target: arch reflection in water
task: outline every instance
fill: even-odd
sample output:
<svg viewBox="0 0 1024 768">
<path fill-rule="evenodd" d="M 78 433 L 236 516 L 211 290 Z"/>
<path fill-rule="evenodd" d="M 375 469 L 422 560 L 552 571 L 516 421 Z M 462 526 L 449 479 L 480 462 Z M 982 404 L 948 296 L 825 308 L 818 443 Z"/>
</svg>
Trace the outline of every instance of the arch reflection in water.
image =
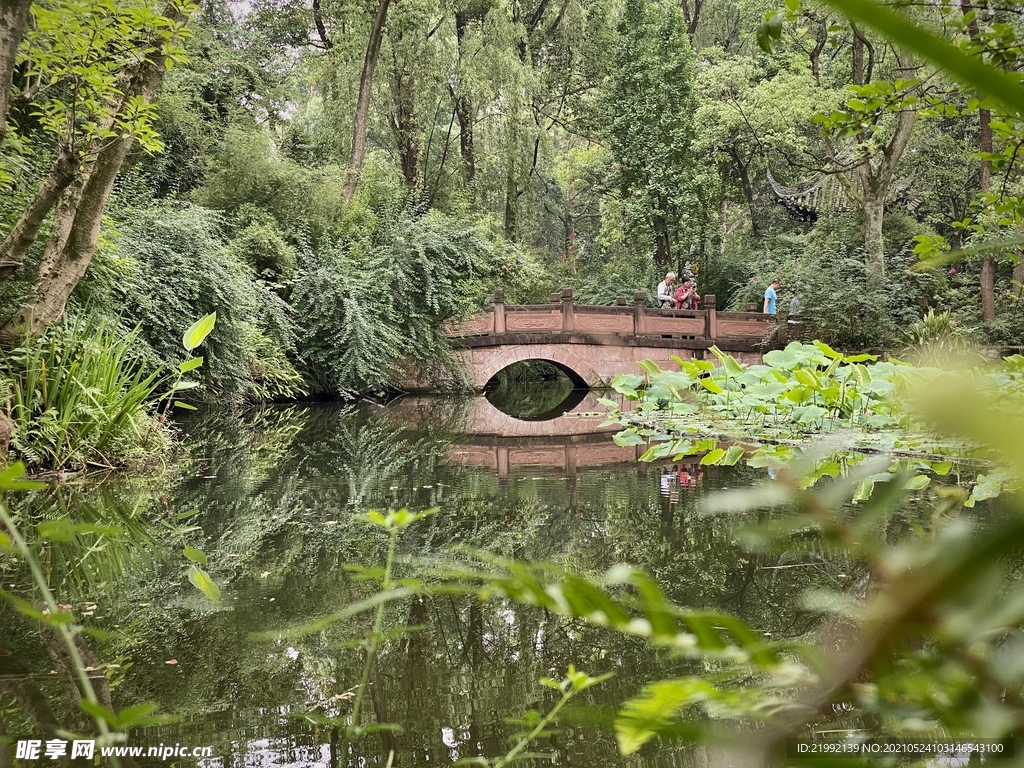
<svg viewBox="0 0 1024 768">
<path fill-rule="evenodd" d="M 501 370 L 490 380 L 485 388 L 485 396 L 492 405 L 503 413 L 516 419 L 532 421 L 542 421 L 558 418 L 581 403 L 590 391 L 587 384 L 578 374 L 562 364 L 547 360 L 530 360 L 514 363 Z"/>
</svg>

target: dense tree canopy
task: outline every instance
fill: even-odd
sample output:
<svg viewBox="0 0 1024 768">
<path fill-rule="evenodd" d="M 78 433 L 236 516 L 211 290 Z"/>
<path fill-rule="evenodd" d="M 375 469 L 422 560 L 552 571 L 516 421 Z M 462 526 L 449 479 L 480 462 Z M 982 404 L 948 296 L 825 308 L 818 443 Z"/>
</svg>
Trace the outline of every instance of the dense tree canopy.
<svg viewBox="0 0 1024 768">
<path fill-rule="evenodd" d="M 131 0 L 98 4 L 56 1 L 4 7 L 4 120 L 0 262 L 0 336 L 5 344 L 40 331 L 64 311 L 127 283 L 136 287 L 131 305 L 152 305 L 157 286 L 131 277 L 151 268 L 152 250 L 134 246 L 138 221 L 176 223 L 197 215 L 237 269 L 253 307 L 264 290 L 277 296 L 295 331 L 278 351 L 313 385 L 350 390 L 376 386 L 396 374 L 392 364 L 336 366 L 323 344 L 338 345 L 336 359 L 390 361 L 439 353 L 438 325 L 501 286 L 524 302 L 568 285 L 587 301 L 612 302 L 618 294 L 653 289 L 660 270 L 695 270 L 702 293 L 717 293 L 720 306 L 744 307 L 774 274 L 783 277 L 783 305 L 799 289 L 824 338 L 851 347 L 898 345 L 904 328 L 931 310 L 946 311 L 981 341 L 1018 344 L 1020 279 L 1014 247 L 964 257 L 950 268 L 908 273 L 921 254 L 1017 237 L 1020 162 L 1013 119 L 920 57 L 825 5 L 649 0 L 404 0 L 400 3 L 321 0 L 206 1 L 201 7 Z M 963 5 L 913 9 L 911 19 L 936 29 L 967 54 L 1014 70 L 1020 60 L 1016 18 L 1000 7 L 981 14 Z M 385 359 L 340 309 L 341 275 L 354 266 L 383 290 L 360 299 L 360 313 L 393 329 Z M 409 245 L 409 237 L 432 239 L 443 233 L 473 233 L 466 264 L 438 289 L 420 284 L 406 253 L 444 270 L 449 246 Z M 211 308 L 183 289 L 167 286 L 183 314 L 199 316 Z M 247 374 L 213 366 L 204 373 L 232 392 Z M 203 255 L 186 247 L 175 256 L 202 268 Z M 101 303 L 92 309 L 121 317 L 121 306 Z M 815 193 L 809 209 L 792 203 L 805 191 Z M 270 326 L 254 319 L 253 339 Z M 309 290 L 326 278 L 333 290 Z M 380 274 L 391 263 L 398 282 Z"/>
</svg>

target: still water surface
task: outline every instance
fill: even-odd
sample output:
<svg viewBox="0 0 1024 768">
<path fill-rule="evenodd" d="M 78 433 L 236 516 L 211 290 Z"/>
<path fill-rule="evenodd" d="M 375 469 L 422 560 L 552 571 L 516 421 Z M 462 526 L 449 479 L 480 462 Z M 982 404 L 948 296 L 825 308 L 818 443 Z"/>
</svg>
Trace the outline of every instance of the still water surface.
<svg viewBox="0 0 1024 768">
<path fill-rule="evenodd" d="M 700 513 L 701 499 L 717 489 L 767 481 L 762 469 L 636 463 L 636 449 L 615 446 L 600 417 L 572 416 L 550 422 L 513 419 L 483 400 L 406 399 L 386 406 L 326 403 L 266 407 L 241 416 L 205 413 L 183 423 L 182 431 L 194 448 L 188 472 L 157 489 L 137 481 L 115 480 L 98 489 L 66 487 L 45 500 L 84 519 L 115 509 L 131 531 L 131 541 L 102 553 L 78 553 L 79 566 L 51 567 L 63 601 L 92 608 L 92 626 L 114 633 L 99 653 L 115 683 L 112 697 L 118 707 L 151 700 L 179 721 L 133 733 L 135 744 L 213 745 L 212 766 L 386 766 L 392 750 L 394 766 L 449 765 L 461 758 L 502 755 L 521 727 L 509 722 L 530 710 L 547 711 L 556 699 L 537 679 L 562 676 L 570 663 L 594 675 L 614 671 L 615 677 L 589 693 L 574 723 L 537 743 L 533 750 L 554 756 L 531 764 L 570 766 L 677 766 L 700 762 L 687 748 L 653 743 L 629 759 L 618 756 L 611 728 L 592 725 L 659 675 L 696 671 L 691 665 L 625 637 L 509 603 L 441 593 L 392 604 L 387 613 L 388 628 L 417 627 L 386 642 L 371 680 L 366 719 L 401 726 L 363 737 L 346 760 L 328 720 L 350 710 L 363 659 L 355 643 L 370 627 L 370 614 L 320 622 L 375 590 L 353 566 L 380 567 L 387 544 L 381 534 L 357 518 L 371 508 L 439 509 L 401 536 L 397 576 L 423 578 L 443 561 L 466 560 L 466 548 L 520 560 L 542 560 L 594 575 L 619 562 L 643 566 L 681 605 L 728 610 L 774 638 L 805 634 L 815 621 L 798 608 L 799 592 L 809 586 L 844 587 L 843 565 L 822 556 L 753 555 L 739 544 L 737 519 Z M 209 603 L 188 583 L 182 545 L 187 542 L 207 553 L 207 570 L 224 592 L 220 608 Z M 32 670 L 48 663 L 26 634 L 10 642 Z M 579 414 L 599 409 L 591 396 L 574 407 Z M 42 686 L 59 701 L 57 679 Z"/>
</svg>

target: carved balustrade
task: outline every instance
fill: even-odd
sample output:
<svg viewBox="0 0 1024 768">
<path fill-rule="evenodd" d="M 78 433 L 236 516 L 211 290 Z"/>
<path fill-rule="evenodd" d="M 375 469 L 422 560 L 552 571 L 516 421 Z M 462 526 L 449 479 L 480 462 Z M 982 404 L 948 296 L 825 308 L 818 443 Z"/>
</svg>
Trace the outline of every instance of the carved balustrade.
<svg viewBox="0 0 1024 768">
<path fill-rule="evenodd" d="M 474 346 L 485 344 L 493 338 L 493 344 L 514 343 L 508 336 L 527 334 L 534 338 L 540 334 L 562 335 L 569 334 L 578 337 L 599 338 L 602 343 L 629 343 L 629 338 L 645 341 L 664 339 L 700 342 L 707 346 L 721 342 L 758 343 L 773 336 L 776 331 L 776 318 L 756 312 L 718 312 L 715 294 L 706 296 L 702 300 L 703 309 L 695 311 L 646 308 L 646 294 L 637 291 L 630 306 L 625 296 L 620 296 L 615 306 L 574 305 L 572 288 L 551 294 L 550 303 L 538 305 L 505 305 L 503 290 L 495 291 L 491 304 L 491 311 L 447 326 L 446 333 L 450 338 L 472 340 Z"/>
</svg>

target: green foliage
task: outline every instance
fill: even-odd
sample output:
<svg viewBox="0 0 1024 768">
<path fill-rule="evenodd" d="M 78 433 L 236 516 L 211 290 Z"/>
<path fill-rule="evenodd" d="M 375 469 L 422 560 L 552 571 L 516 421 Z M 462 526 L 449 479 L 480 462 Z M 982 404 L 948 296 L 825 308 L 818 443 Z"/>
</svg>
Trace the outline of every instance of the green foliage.
<svg viewBox="0 0 1024 768">
<path fill-rule="evenodd" d="M 89 651 L 81 636 L 95 632 L 84 625 L 84 617 L 75 616 L 70 605 L 61 605 L 56 592 L 66 585 L 57 581 L 51 558 L 63 559 L 67 553 L 55 548 L 66 542 L 75 542 L 80 537 L 94 540 L 89 549 L 79 548 L 79 563 L 98 551 L 107 550 L 125 533 L 119 526 L 77 522 L 65 518 L 39 523 L 32 538 L 28 527 L 9 510 L 5 499 L 0 506 L 0 553 L 7 555 L 12 563 L 20 562 L 29 577 L 26 592 L 36 599 L 31 601 L 21 596 L 17 584 L 7 584 L 0 588 L 0 598 L 32 623 L 34 630 L 51 635 L 50 653 L 54 663 L 67 666 L 75 694 L 70 703 L 78 712 L 71 713 L 74 722 L 81 722 L 76 714 L 85 714 L 98 747 L 124 743 L 128 730 L 167 723 L 170 718 L 154 714 L 158 706 L 148 701 L 118 709 L 111 704 L 108 686 L 94 684 L 96 670 L 86 662 Z M 0 490 L 7 494 L 12 492 L 41 491 L 45 484 L 24 480 L 24 464 L 17 462 L 0 471 Z M 62 738 L 79 738 L 73 727 L 54 732 Z M 122 764 L 118 756 L 110 756 L 111 765 L 118 766 Z M 49 709 L 49 702 L 43 697 L 40 702 Z"/>
<path fill-rule="evenodd" d="M 160 425 L 172 405 L 189 409 L 193 406 L 172 400 L 179 392 L 197 387 L 198 382 L 181 380 L 184 374 L 202 367 L 203 357 L 192 357 L 181 364 L 176 375 L 168 374 L 162 367 L 152 370 L 138 353 L 140 330 L 123 333 L 116 322 L 81 316 L 65 320 L 0 357 L 0 375 L 7 414 L 13 423 L 11 449 L 15 456 L 34 467 L 56 470 L 123 466 L 151 460 L 169 446 L 168 435 L 159 426 L 154 412 L 159 390 L 165 390 Z M 184 332 L 181 344 L 188 353 L 196 349 L 213 330 L 216 320 L 215 313 L 198 320 Z"/>
<path fill-rule="evenodd" d="M 198 7 L 188 2 L 172 3 L 167 17 L 151 3 L 128 0 L 117 2 L 97 2 L 93 0 L 70 0 L 46 4 L 32 4 L 32 22 L 19 49 L 18 62 L 28 85 L 24 93 L 29 105 L 29 119 L 18 120 L 15 127 L 26 144 L 17 148 L 27 152 L 34 142 L 45 137 L 45 143 L 83 159 L 95 157 L 104 144 L 123 135 L 133 136 L 147 152 L 157 152 L 163 147 L 154 128 L 155 108 L 139 95 L 123 99 L 123 79 L 140 60 L 156 55 L 165 55 L 167 68 L 186 61 L 180 40 L 188 34 L 185 24 Z M 6 162 L 0 162 L 0 182 L 11 181 Z"/>
<path fill-rule="evenodd" d="M 949 311 L 936 314 L 931 308 L 924 318 L 910 326 L 906 332 L 908 348 L 905 354 L 912 355 L 915 360 L 923 364 L 948 365 L 958 360 L 974 349 L 975 340 L 972 334 L 952 318 Z"/>
<path fill-rule="evenodd" d="M 139 325 L 139 352 L 153 368 L 161 365 L 176 368 L 185 361 L 179 331 L 183 319 L 217 313 L 217 329 L 205 343 L 202 373 L 207 390 L 231 402 L 300 396 L 304 391 L 302 379 L 288 358 L 294 352 L 294 329 L 288 304 L 266 284 L 254 278 L 252 271 L 233 257 L 231 249 L 222 242 L 220 218 L 213 212 L 193 206 L 145 203 L 118 211 L 119 230 L 110 251 L 98 257 L 102 267 L 82 287 L 94 306 L 116 306 L 121 323 L 130 326 Z M 109 270 L 102 269 L 104 261 L 112 266 Z"/>
<path fill-rule="evenodd" d="M 154 417 L 147 406 L 165 378 L 149 370 L 136 352 L 139 330 L 123 335 L 115 324 L 83 318 L 66 320 L 52 327 L 43 336 L 28 341 L 2 357 L 2 377 L 6 409 L 15 426 L 10 447 L 15 456 L 31 465 L 57 469 L 80 469 L 90 464 L 105 466 L 130 464 L 166 448 L 166 435 L 154 427 Z"/>
<path fill-rule="evenodd" d="M 652 244 L 656 237 L 664 238 L 676 232 L 695 175 L 689 146 L 694 133 L 693 114 L 696 107 L 692 84 L 693 58 L 681 10 L 675 4 L 664 4 L 648 0 L 627 0 L 619 29 L 619 47 L 615 55 L 615 72 L 608 98 L 607 132 L 616 162 L 616 180 L 627 209 L 630 225 L 640 232 L 640 241 Z"/>
<path fill-rule="evenodd" d="M 297 250 L 288 243 L 272 217 L 250 205 L 245 205 L 237 216 L 236 232 L 231 239 L 230 247 L 235 258 L 251 267 L 259 279 L 275 282 L 286 281 L 292 277 L 297 265 Z"/>
<path fill-rule="evenodd" d="M 1020 687 L 1021 580 L 1012 567 L 1024 537 L 1019 495 L 1009 497 L 980 524 L 955 513 L 961 495 L 938 492 L 916 522 L 893 534 L 908 497 L 928 485 L 906 467 L 883 478 L 885 488 L 856 513 L 847 504 L 889 459 L 878 456 L 814 489 L 800 469 L 779 473 L 773 483 L 708 499 L 707 514 L 728 513 L 753 551 L 768 554 L 829 545 L 849 554 L 874 585 L 867 593 L 813 591 L 804 596 L 803 607 L 822 616 L 821 640 L 776 640 L 735 617 L 674 605 L 645 573 L 619 566 L 597 580 L 552 567 L 483 558 L 481 566 L 455 573 L 455 583 L 480 585 L 480 595 L 540 606 L 554 614 L 644 640 L 648 645 L 694 660 L 694 673 L 649 682 L 621 707 L 614 724 L 621 753 L 630 755 L 652 739 L 680 740 L 741 755 L 744 766 L 789 765 L 784 753 L 788 738 L 1016 738 L 1020 733 L 1021 700 L 1005 694 Z M 1018 483 L 1024 466 L 1019 437 L 1022 410 L 1018 360 L 1011 359 L 997 376 L 1004 388 L 995 394 L 975 385 L 975 378 L 918 378 L 904 402 L 914 419 L 936 430 L 935 438 L 974 444 L 999 460 L 1004 471 Z M 769 365 L 780 385 L 788 374 L 812 387 L 841 370 L 863 371 L 862 362 L 819 344 L 774 353 Z M 736 397 L 757 386 L 748 369 L 715 350 L 722 368 L 715 380 L 743 384 L 730 390 Z M 681 376 L 661 374 L 644 364 L 654 390 Z M 682 370 L 693 380 L 708 367 L 695 360 Z M 871 381 L 886 379 L 885 368 L 875 364 Z M 887 385 L 878 392 L 890 402 L 895 390 Z"/>
<path fill-rule="evenodd" d="M 802 244 L 802 252 L 781 269 L 783 283 L 781 308 L 788 305 L 786 294 L 801 291 L 801 312 L 814 335 L 839 348 L 876 350 L 890 348 L 900 343 L 901 330 L 920 319 L 922 308 L 942 297 L 943 281 L 940 275 L 909 271 L 916 261 L 899 233 L 895 232 L 888 248 L 886 282 L 882 290 L 871 290 L 865 277 L 863 249 L 847 247 L 835 237 L 809 237 Z M 760 292 L 762 296 L 768 279 L 761 271 Z"/>
<path fill-rule="evenodd" d="M 304 361 L 330 391 L 353 392 L 383 386 L 399 374 L 398 363 L 403 360 L 429 361 L 448 350 L 440 325 L 448 319 L 466 316 L 481 306 L 494 285 L 515 277 L 518 267 L 516 255 L 491 242 L 479 226 L 433 213 L 422 216 L 404 210 L 361 211 L 359 225 L 345 238 L 302 266 L 291 297 L 302 326 L 301 353 Z"/>
<path fill-rule="evenodd" d="M 620 258 L 602 260 L 593 271 L 588 271 L 574 293 L 574 301 L 583 304 L 614 305 L 619 296 L 625 296 L 628 303 L 632 305 L 634 292 L 643 291 L 648 297 L 650 303 L 654 304 L 655 288 L 662 277 L 648 254 L 643 254 L 624 255 Z"/>
<path fill-rule="evenodd" d="M 878 361 L 871 355 L 845 356 L 818 340 L 812 345 L 793 342 L 784 349 L 766 353 L 763 365 L 745 366 L 713 347 L 719 366 L 703 360 L 679 360 L 680 372 L 662 371 L 650 360 L 639 363 L 646 375 L 619 376 L 613 383 L 617 391 L 638 403 L 635 409 L 625 411 L 611 401 L 602 401 L 611 408 L 610 418 L 628 427 L 614 438 L 619 446 L 650 444 L 641 461 L 701 455 L 701 465 L 733 465 L 743 459 L 752 467 L 767 467 L 774 471 L 799 467 L 800 487 L 808 487 L 825 478 L 856 474 L 865 465 L 875 468 L 858 487 L 853 501 L 868 500 L 877 483 L 889 483 L 905 472 L 916 473 L 909 482 L 912 490 L 926 489 L 933 477 L 946 477 L 954 463 L 965 464 L 957 473 L 965 488 L 948 489 L 948 498 L 957 498 L 969 507 L 1013 485 L 1005 470 L 987 450 L 977 445 L 944 442 L 932 436 L 929 425 L 915 416 L 905 393 L 943 379 L 941 369 Z M 982 365 L 970 371 L 983 392 L 999 394 L 999 411 L 1009 418 L 1024 406 L 1021 360 L 1013 355 L 998 366 Z M 831 435 L 826 445 L 805 445 L 809 435 Z M 870 453 L 889 454 L 879 462 L 866 461 Z"/>
<path fill-rule="evenodd" d="M 307 169 L 281 156 L 272 137 L 265 130 L 235 127 L 229 129 L 218 154 L 211 161 L 204 185 L 192 195 L 199 205 L 225 212 L 231 217 L 238 216 L 249 225 L 261 224 L 265 234 L 268 230 L 266 222 L 253 217 L 254 210 L 268 212 L 281 232 L 294 236 L 306 235 L 315 239 L 332 232 L 339 223 L 344 208 L 342 192 L 344 179 L 340 168 L 330 166 L 320 169 Z"/>
</svg>

